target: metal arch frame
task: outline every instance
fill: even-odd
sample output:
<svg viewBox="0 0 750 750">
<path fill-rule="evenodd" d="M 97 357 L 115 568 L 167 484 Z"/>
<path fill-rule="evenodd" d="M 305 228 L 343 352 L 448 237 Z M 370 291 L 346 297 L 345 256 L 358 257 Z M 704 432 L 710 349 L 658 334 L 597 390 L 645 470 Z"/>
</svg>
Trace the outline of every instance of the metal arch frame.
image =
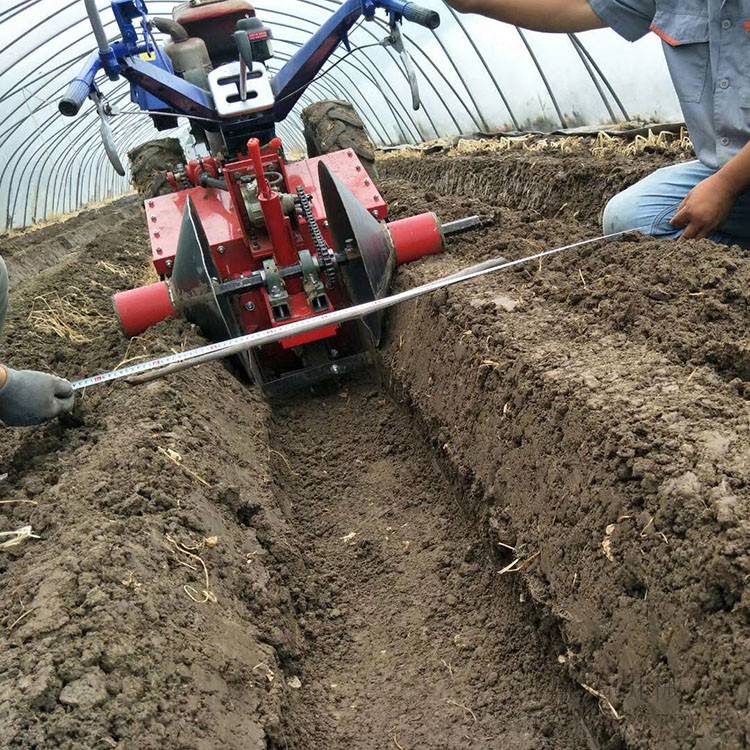
<svg viewBox="0 0 750 750">
<path fill-rule="evenodd" d="M 511 107 L 509 102 L 487 62 L 485 58 L 480 52 L 473 38 L 468 32 L 460 18 L 460 14 L 456 13 L 451 6 L 446 4 L 447 9 L 461 30 L 492 81 L 499 96 L 503 103 L 516 130 L 520 130 L 520 125 Z"/>
<path fill-rule="evenodd" d="M 51 20 L 54 16 L 52 16 L 43 20 L 36 26 L 32 26 L 27 29 L 6 46 L 0 48 L 0 57 L 6 53 L 10 48 L 34 32 L 38 30 L 38 27 Z M 67 5 L 58 9 L 56 15 L 65 11 L 77 4 L 77 0 L 73 0 Z M 0 71 L 0 77 L 9 71 L 13 66 Z M 63 32 L 69 29 L 70 27 L 60 30 Z M 13 65 L 17 64 L 21 59 L 19 58 Z"/>
<path fill-rule="evenodd" d="M 562 128 L 567 129 L 567 122 L 564 116 L 547 77 L 538 59 L 524 33 L 520 27 L 515 27 L 535 66 L 551 100 L 554 108 L 557 114 Z"/>
<path fill-rule="evenodd" d="M 0 11 L 0 23 L 13 18 L 36 4 L 37 0 L 22 0 L 17 5 L 3 11 Z M 19 10 L 17 10 L 21 5 L 25 6 Z"/>
<path fill-rule="evenodd" d="M 35 160 L 22 158 L 27 150 L 32 147 L 32 143 L 28 141 L 22 153 L 18 153 L 18 163 L 24 164 L 19 179 L 22 179 L 27 169 L 31 167 L 27 189 L 27 204 L 24 219 L 28 208 L 28 200 L 33 174 L 39 162 L 40 157 L 48 153 L 51 156 L 58 145 L 65 137 L 71 136 L 74 129 L 88 124 L 88 118 L 96 112 L 92 106 L 83 116 L 76 120 L 66 124 L 53 134 L 51 138 L 39 152 Z M 20 188 L 16 190 L 12 208 L 11 203 L 12 191 L 9 190 L 6 208 L 9 216 L 15 216 L 18 206 L 18 200 L 20 193 Z M 40 134 L 59 118 L 53 115 L 48 120 L 44 127 L 37 130 Z M 10 162 L 9 161 L 0 176 L 0 185 L 1 185 Z M 11 185 L 14 181 L 15 170 L 11 175 Z M 118 89 L 124 88 L 126 84 L 121 84 Z M 90 145 L 85 142 L 78 147 Z M 43 173 L 40 172 L 40 180 Z"/>
<path fill-rule="evenodd" d="M 591 67 L 585 55 L 578 45 L 578 39 L 572 34 L 567 34 L 584 67 L 590 75 L 599 94 L 613 122 L 615 119 L 615 114 L 613 109 L 597 78 L 594 75 Z"/>
<path fill-rule="evenodd" d="M 630 115 L 626 109 L 611 83 L 600 68 L 596 61 L 580 39 L 576 34 L 571 34 L 571 40 L 579 53 L 587 60 L 594 72 L 588 70 L 596 86 L 595 74 L 597 74 L 617 105 L 626 121 L 631 121 Z M 602 91 L 602 98 L 606 99 L 604 95 Z"/>
<path fill-rule="evenodd" d="M 79 144 L 66 168 L 61 161 L 49 169 L 49 164 L 66 139 L 77 133 L 70 124 L 56 128 L 45 145 L 19 172 L 19 154 L 27 155 L 33 140 L 53 129 L 56 116 L 47 119 L 28 136 L 21 130 L 28 124 L 28 116 L 24 114 L 6 128 L 3 134 L 11 141 L 20 131 L 24 138 L 9 157 L 0 175 L 0 190 L 9 174 L 6 221 L 7 226 L 15 226 L 21 193 L 25 193 L 23 224 L 32 210 L 32 221 L 37 218 L 43 192 L 45 218 L 52 191 L 52 206 L 95 199 L 104 191 L 108 192 L 127 180 L 113 175 L 102 177 L 106 156 L 98 141 L 95 156 L 82 165 L 75 186 L 65 195 L 73 167 L 86 144 Z M 424 138 L 424 126 L 418 123 L 398 96 L 395 103 L 376 76 L 380 77 L 390 93 L 396 93 L 378 66 L 366 64 L 342 54 L 331 59 L 341 65 L 328 73 L 327 80 L 317 81 L 310 91 L 311 96 L 327 98 L 327 92 L 349 99 L 359 87 L 344 69 L 363 78 L 387 105 L 391 123 L 373 108 L 373 102 L 365 92 L 356 92 L 362 101 L 357 105 L 369 127 L 382 142 L 391 142 L 387 127 L 405 140 Z M 420 57 L 413 62 L 435 97 L 435 102 L 445 110 L 458 133 L 465 132 L 461 121 L 465 114 L 474 125 L 489 129 L 480 105 L 441 38 L 433 31 L 433 36 L 454 71 L 473 108 L 467 105 L 466 98 L 445 75 L 437 62 L 409 35 L 403 35 Z M 29 81 L 14 81 L 0 96 L 0 103 L 21 95 L 28 104 L 30 97 L 40 95 L 49 98 L 64 89 L 64 85 L 49 93 L 76 62 L 86 56 L 72 54 L 69 59 Z M 590 53 L 574 35 L 569 35 L 570 41 L 610 116 L 614 112 L 602 84 L 625 117 L 630 119 L 616 92 Z M 448 8 L 458 28 L 489 76 L 515 127 L 520 124 L 492 69 L 455 12 Z M 115 121 L 116 143 L 130 147 L 152 126 L 148 120 L 136 128 L 124 128 L 132 119 L 125 110 L 119 124 Z M 565 119 L 552 87 L 529 41 L 518 30 L 563 125 Z M 23 32 L 4 48 L 6 52 L 76 4 L 69 2 Z M 44 0 L 22 0 L 0 14 L 0 25 L 41 4 Z M 295 0 L 303 5 L 328 13 L 340 5 L 339 0 Z M 258 12 L 316 25 L 316 21 L 258 5 Z M 44 62 L 42 67 L 90 37 L 87 33 L 71 41 Z M 302 146 L 300 136 L 289 122 L 279 125 L 280 131 L 288 131 L 287 139 Z M 276 21 L 275 25 L 309 36 L 312 32 L 301 25 L 294 26 Z M 351 31 L 379 41 L 375 33 L 363 24 Z M 437 136 L 441 133 L 431 115 L 432 105 L 424 108 L 423 112 Z M 94 123 L 89 110 L 76 124 L 84 130 Z M 59 37 L 61 30 L 56 28 L 54 33 L 41 39 L 38 49 Z M 88 20 L 85 16 L 64 26 L 63 31 L 73 29 Z M 392 50 L 383 47 L 398 69 L 403 70 Z M 278 38 L 280 43 L 295 47 L 304 43 Z M 2 71 L 6 76 L 20 61 L 20 57 Z M 151 4 L 175 5 L 172 0 L 151 0 Z M 379 18 L 375 20 L 376 28 L 387 30 L 387 24 Z M 449 102 L 443 92 L 455 99 L 461 112 Z M 45 108 L 43 104 L 30 109 L 33 116 Z M 300 115 L 294 110 L 290 121 L 297 123 Z M 31 210 L 31 192 L 36 184 L 36 192 Z M 365 50 L 366 60 L 371 58 L 370 52 Z M 36 84 L 32 92 L 26 90 Z"/>
</svg>

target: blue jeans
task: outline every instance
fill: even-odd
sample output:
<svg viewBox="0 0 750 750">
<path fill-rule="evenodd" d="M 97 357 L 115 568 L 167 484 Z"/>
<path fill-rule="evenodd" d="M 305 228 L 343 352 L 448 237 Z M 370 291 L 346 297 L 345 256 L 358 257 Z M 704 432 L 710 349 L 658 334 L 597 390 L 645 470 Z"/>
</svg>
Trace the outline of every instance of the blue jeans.
<svg viewBox="0 0 750 750">
<path fill-rule="evenodd" d="M 603 218 L 603 231 L 609 233 L 634 228 L 645 234 L 658 238 L 675 239 L 681 236 L 683 230 L 672 227 L 670 222 L 684 198 L 698 183 L 715 174 L 716 170 L 707 167 L 697 160 L 660 169 L 613 197 L 605 208 Z M 750 191 L 740 196 L 728 218 L 711 239 L 722 244 L 737 244 L 750 249 Z"/>
</svg>

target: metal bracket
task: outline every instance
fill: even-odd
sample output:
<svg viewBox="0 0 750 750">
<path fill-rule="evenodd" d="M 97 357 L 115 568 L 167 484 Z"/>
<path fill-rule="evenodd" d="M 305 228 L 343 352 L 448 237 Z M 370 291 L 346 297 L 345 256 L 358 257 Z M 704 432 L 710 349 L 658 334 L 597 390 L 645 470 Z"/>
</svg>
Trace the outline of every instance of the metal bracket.
<svg viewBox="0 0 750 750">
<path fill-rule="evenodd" d="M 301 250 L 298 255 L 303 278 L 303 286 L 309 303 L 314 312 L 318 313 L 322 312 L 330 307 L 325 291 L 325 288 L 320 276 L 317 264 L 308 250 Z"/>
<path fill-rule="evenodd" d="M 266 287 L 275 320 L 285 320 L 292 316 L 289 304 L 289 297 L 285 283 L 273 259 L 267 259 L 263 261 L 265 276 Z"/>
</svg>

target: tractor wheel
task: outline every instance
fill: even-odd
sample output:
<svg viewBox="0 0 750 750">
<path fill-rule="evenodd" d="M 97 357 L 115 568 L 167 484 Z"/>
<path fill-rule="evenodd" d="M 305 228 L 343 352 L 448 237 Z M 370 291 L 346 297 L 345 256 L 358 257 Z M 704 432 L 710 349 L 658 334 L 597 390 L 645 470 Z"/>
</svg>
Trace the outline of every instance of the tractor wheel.
<svg viewBox="0 0 750 750">
<path fill-rule="evenodd" d="M 131 180 L 134 187 L 144 200 L 172 192 L 172 188 L 167 181 L 165 172 L 182 168 L 186 161 L 180 140 L 173 138 L 164 138 L 147 142 L 140 145 L 128 152 L 131 170 Z"/>
<path fill-rule="evenodd" d="M 352 149 L 356 154 L 373 180 L 378 176 L 375 162 L 375 148 L 360 117 L 349 102 L 331 100 L 317 102 L 305 108 L 302 113 L 304 132 L 309 157 L 320 156 L 343 149 Z"/>
</svg>

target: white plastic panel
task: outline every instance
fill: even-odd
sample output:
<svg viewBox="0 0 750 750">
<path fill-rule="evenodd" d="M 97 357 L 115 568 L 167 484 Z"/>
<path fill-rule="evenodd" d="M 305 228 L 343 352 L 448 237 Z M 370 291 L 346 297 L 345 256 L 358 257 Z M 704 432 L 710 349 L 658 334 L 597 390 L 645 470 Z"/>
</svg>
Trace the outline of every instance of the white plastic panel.
<svg viewBox="0 0 750 750">
<path fill-rule="evenodd" d="M 241 63 L 238 61 L 219 66 L 208 75 L 210 90 L 214 100 L 214 106 L 222 118 L 232 118 L 264 111 L 274 107 L 274 98 L 268 74 L 264 65 L 260 63 L 253 63 L 252 69 L 245 68 L 246 94 L 245 102 L 241 98 L 240 93 Z"/>
</svg>

